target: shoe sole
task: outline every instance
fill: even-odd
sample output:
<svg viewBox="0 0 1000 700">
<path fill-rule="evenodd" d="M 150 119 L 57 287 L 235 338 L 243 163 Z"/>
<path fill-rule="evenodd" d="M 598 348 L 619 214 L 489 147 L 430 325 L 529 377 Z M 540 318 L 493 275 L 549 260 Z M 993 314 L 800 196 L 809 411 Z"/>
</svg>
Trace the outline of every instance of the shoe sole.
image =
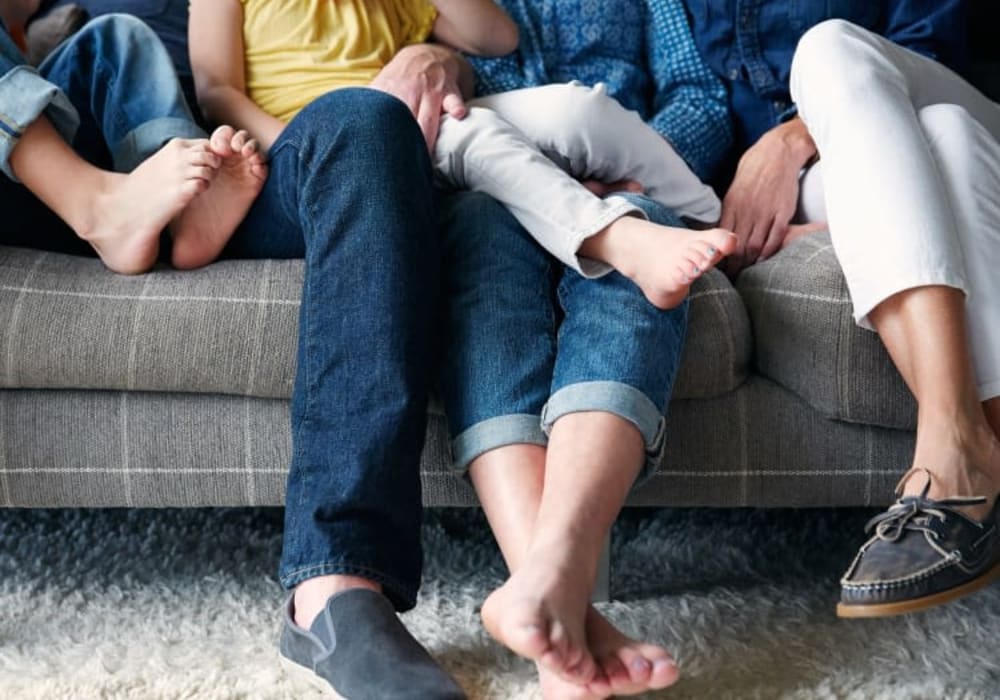
<svg viewBox="0 0 1000 700">
<path fill-rule="evenodd" d="M 285 672 L 289 677 L 308 684 L 320 691 L 327 697 L 334 698 L 337 700 L 349 700 L 341 695 L 325 680 L 309 669 L 291 660 L 279 653 L 279 661 Z"/>
<path fill-rule="evenodd" d="M 955 587 L 929 596 L 891 603 L 863 605 L 838 603 L 836 610 L 837 616 L 841 618 L 876 618 L 900 615 L 924 610 L 953 601 L 982 589 L 1000 576 L 1000 562 L 992 568 L 977 578 Z"/>
</svg>

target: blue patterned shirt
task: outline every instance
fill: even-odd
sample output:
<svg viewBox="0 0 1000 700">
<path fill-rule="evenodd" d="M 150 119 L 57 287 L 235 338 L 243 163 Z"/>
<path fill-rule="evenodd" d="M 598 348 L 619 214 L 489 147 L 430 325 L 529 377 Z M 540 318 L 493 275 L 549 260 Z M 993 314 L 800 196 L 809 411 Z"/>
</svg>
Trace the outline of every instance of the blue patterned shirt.
<svg viewBox="0 0 1000 700">
<path fill-rule="evenodd" d="M 490 59 L 469 57 L 477 73 L 477 93 L 486 94 L 574 80 L 590 85 L 605 82 L 609 93 L 629 109 L 637 111 L 656 131 L 663 135 L 702 179 L 707 179 L 725 155 L 733 139 L 724 86 L 700 58 L 690 31 L 681 0 L 496 0 L 520 26 L 520 47 L 509 56 Z"/>
</svg>

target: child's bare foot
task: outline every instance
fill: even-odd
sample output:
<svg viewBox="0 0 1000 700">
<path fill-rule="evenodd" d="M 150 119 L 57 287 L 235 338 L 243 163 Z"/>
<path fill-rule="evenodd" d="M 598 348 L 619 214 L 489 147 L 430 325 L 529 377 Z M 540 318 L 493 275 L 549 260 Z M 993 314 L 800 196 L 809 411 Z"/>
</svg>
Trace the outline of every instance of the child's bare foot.
<svg viewBox="0 0 1000 700">
<path fill-rule="evenodd" d="M 660 225 L 637 217 L 626 216 L 615 221 L 601 232 L 587 239 L 580 251 L 583 255 L 607 262 L 636 283 L 651 303 L 661 309 L 675 308 L 685 299 L 693 282 L 722 259 L 736 250 L 737 238 L 732 232 L 717 228 L 697 231 Z"/>
<path fill-rule="evenodd" d="M 175 267 L 185 269 L 200 267 L 214 260 L 221 252 L 262 188 L 267 176 L 267 167 L 255 141 L 250 139 L 247 131 L 237 131 L 229 126 L 221 126 L 214 131 L 210 139 L 210 149 L 221 161 L 218 173 L 208 189 L 193 200 L 173 221 L 170 228 L 173 239 L 172 262 Z"/>
<path fill-rule="evenodd" d="M 538 662 L 540 666 L 569 681 L 582 686 L 592 680 L 597 669 L 586 643 L 585 620 L 591 587 L 580 571 L 562 552 L 548 553 L 533 552 L 524 565 L 486 599 L 481 610 L 484 626 L 493 637 L 516 653 Z"/>
<path fill-rule="evenodd" d="M 159 246 L 159 236 L 173 218 L 200 193 L 208 189 L 219 165 L 218 158 L 208 148 L 207 140 L 173 139 L 129 174 L 107 173 L 102 176 L 101 192 L 94 198 L 93 211 L 76 232 L 91 244 L 109 269 L 122 274 L 137 274 L 147 271 L 156 262 Z"/>
<path fill-rule="evenodd" d="M 539 680 L 544 700 L 599 700 L 613 696 L 634 695 L 665 688 L 673 684 L 678 678 L 678 669 L 671 655 L 662 647 L 637 641 L 625 636 L 595 609 L 591 606 L 587 609 L 586 632 L 589 648 L 598 667 L 594 677 L 588 684 L 582 685 L 568 681 L 539 665 Z"/>
</svg>

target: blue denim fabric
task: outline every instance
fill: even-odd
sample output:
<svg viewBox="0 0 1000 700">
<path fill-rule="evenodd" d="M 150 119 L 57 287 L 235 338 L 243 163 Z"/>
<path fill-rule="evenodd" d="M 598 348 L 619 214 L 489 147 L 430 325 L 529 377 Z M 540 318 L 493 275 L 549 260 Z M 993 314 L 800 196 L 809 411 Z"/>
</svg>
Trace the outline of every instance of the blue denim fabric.
<svg viewBox="0 0 1000 700">
<path fill-rule="evenodd" d="M 963 69 L 967 55 L 967 3 L 962 0 L 757 0 L 685 0 L 691 19 L 695 40 L 705 61 L 730 87 L 730 105 L 736 121 L 736 144 L 742 152 L 764 133 L 796 113 L 789 93 L 789 79 L 792 57 L 799 39 L 811 27 L 826 19 L 841 18 L 880 34 L 901 45 L 959 70 Z"/>
<path fill-rule="evenodd" d="M 546 444 L 546 431 L 558 417 L 574 411 L 597 410 L 611 412 L 633 422 L 642 433 L 650 456 L 655 458 L 662 445 L 662 422 L 677 371 L 686 328 L 687 303 L 667 312 L 653 307 L 631 281 L 615 272 L 598 279 L 586 279 L 545 253 L 501 205 L 481 194 L 457 193 L 445 201 L 442 212 L 447 308 L 446 312 L 447 344 L 440 383 L 452 433 L 455 469 L 465 469 L 471 460 L 490 449 L 514 443 Z M 655 222 L 683 226 L 672 213 L 644 197 L 630 196 Z"/>
<path fill-rule="evenodd" d="M 129 172 L 173 138 L 203 138 L 206 134 L 195 122 L 179 84 L 169 55 L 155 33 L 145 24 L 131 15 L 111 14 L 95 19 L 57 48 L 39 67 L 40 74 L 64 91 L 81 115 L 81 125 L 73 145 L 84 154 L 88 153 L 93 144 L 106 143 L 113 169 L 120 172 Z"/>
<path fill-rule="evenodd" d="M 23 65 L 24 60 L 5 32 L 0 34 L 5 74 L 0 81 L 0 115 L 17 116 L 9 124 L 5 116 L 0 157 L 8 175 L 7 159 L 24 129 L 43 112 L 63 135 L 69 137 L 75 150 L 92 164 L 128 172 L 174 137 L 197 138 L 206 136 L 191 117 L 169 58 L 155 34 L 139 20 L 126 15 L 108 15 L 92 21 L 56 49 L 37 71 Z M 0 243 L 80 254 L 92 254 L 92 248 L 81 240 L 28 190 L 8 177 L 0 179 L 0 198 L 6 214 L 0 229 Z"/>
<path fill-rule="evenodd" d="M 313 102 L 290 122 L 270 151 L 270 178 L 225 253 L 237 257 L 305 257 L 306 268 L 300 315 L 297 370 L 291 405 L 293 456 L 287 484 L 284 549 L 279 572 L 286 588 L 321 574 L 351 574 L 377 580 L 398 609 L 413 607 L 419 582 L 421 565 L 419 460 L 424 439 L 433 320 L 436 316 L 439 284 L 437 235 L 428 151 L 414 119 L 403 103 L 374 89 L 351 88 L 334 91 Z"/>
<path fill-rule="evenodd" d="M 36 69 L 26 64 L 26 60 L 9 35 L 5 26 L 0 20 L 0 167 L 8 178 L 16 180 L 8 165 L 9 157 L 25 129 L 43 112 L 62 136 L 69 142 L 74 136 L 79 124 L 78 114 L 67 97 L 60 89 L 41 76 Z"/>
</svg>

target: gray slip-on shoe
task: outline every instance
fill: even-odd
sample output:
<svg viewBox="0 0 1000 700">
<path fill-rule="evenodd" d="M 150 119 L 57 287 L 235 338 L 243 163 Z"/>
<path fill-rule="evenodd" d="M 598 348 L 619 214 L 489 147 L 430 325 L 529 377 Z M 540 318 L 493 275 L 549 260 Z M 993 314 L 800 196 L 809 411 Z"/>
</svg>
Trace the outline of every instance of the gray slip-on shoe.
<svg viewBox="0 0 1000 700">
<path fill-rule="evenodd" d="M 286 603 L 279 647 L 281 659 L 286 671 L 343 700 L 466 700 L 466 695 L 450 676 L 444 672 L 404 626 L 386 597 L 369 589 L 352 589 L 333 595 L 308 631 L 295 624 L 293 614 L 293 597 Z"/>
</svg>

